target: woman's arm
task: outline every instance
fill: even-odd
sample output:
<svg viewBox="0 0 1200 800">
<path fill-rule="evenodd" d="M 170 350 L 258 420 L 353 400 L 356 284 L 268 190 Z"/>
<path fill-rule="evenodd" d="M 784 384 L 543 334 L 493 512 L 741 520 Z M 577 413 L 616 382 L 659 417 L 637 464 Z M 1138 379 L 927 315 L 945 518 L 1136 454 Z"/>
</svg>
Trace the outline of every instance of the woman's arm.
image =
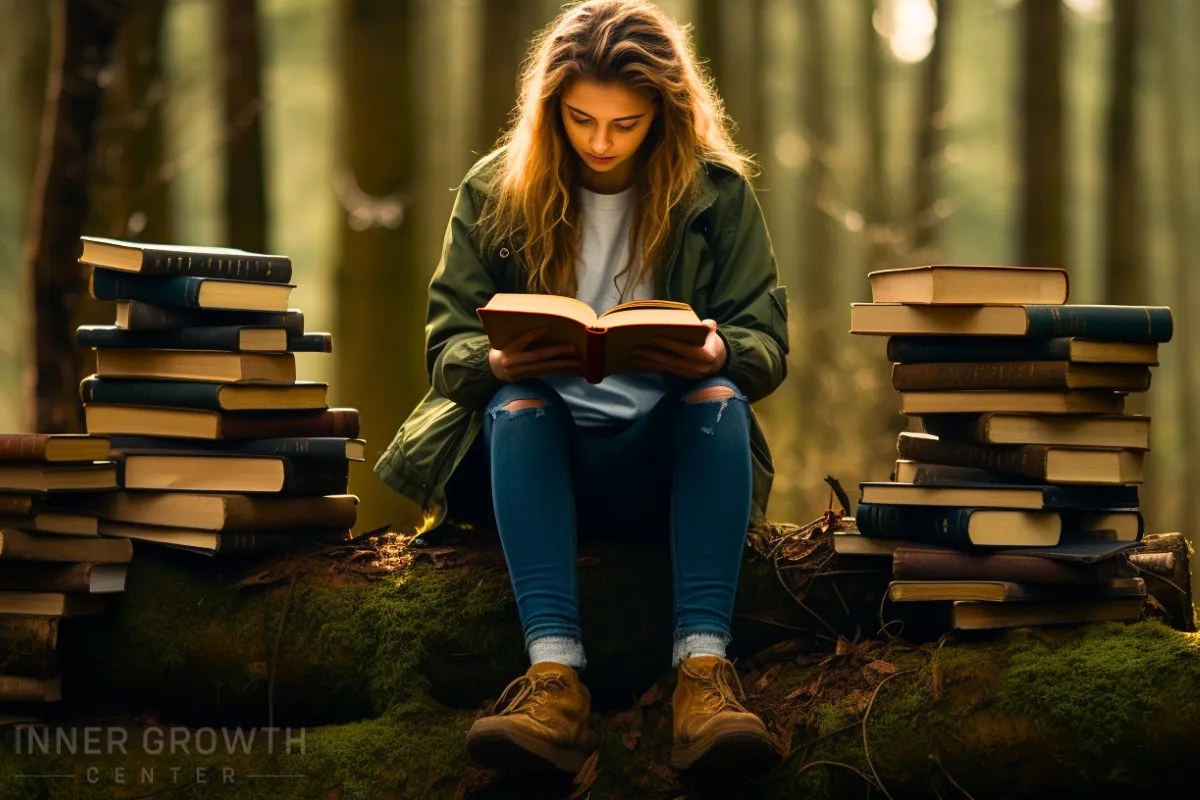
<svg viewBox="0 0 1200 800">
<path fill-rule="evenodd" d="M 498 291 L 492 277 L 482 259 L 470 232 L 478 216 L 478 196 L 465 180 L 459 188 L 451 218 L 447 228 L 440 261 L 430 283 L 426 331 L 426 365 L 431 384 L 439 394 L 461 405 L 481 409 L 503 384 L 492 371 L 489 361 L 491 346 L 476 312 Z"/>
<path fill-rule="evenodd" d="M 727 360 L 721 373 L 733 381 L 752 402 L 768 395 L 782 383 L 787 373 L 786 355 L 789 351 L 786 288 L 778 285 L 777 267 L 761 208 L 748 181 L 737 178 L 739 185 L 723 209 L 719 209 L 713 238 L 715 275 L 709 302 L 709 315 L 718 322 L 717 332 L 725 344 Z"/>
</svg>

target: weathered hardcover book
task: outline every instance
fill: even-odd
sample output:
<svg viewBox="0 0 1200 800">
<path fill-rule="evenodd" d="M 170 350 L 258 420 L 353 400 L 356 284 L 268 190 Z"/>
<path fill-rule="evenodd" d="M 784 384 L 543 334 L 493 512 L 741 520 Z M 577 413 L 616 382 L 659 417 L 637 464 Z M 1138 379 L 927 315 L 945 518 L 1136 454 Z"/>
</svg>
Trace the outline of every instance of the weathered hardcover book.
<svg viewBox="0 0 1200 800">
<path fill-rule="evenodd" d="M 136 275 L 94 267 L 89 282 L 89 294 L 96 299 L 110 301 L 140 301 L 162 306 L 187 308 L 277 312 L 287 311 L 292 284 L 223 280 L 218 278 L 150 276 Z"/>
<path fill-rule="evenodd" d="M 348 484 L 348 461 L 297 459 L 282 457 L 243 456 L 210 453 L 184 456 L 156 454 L 127 455 L 125 459 L 123 486 L 128 489 L 145 489 L 165 491 L 259 492 L 304 496 L 342 495 L 346 492 Z"/>
<path fill-rule="evenodd" d="M 865 536 L 955 547 L 986 546 L 997 547 L 1020 546 L 1053 546 L 1059 542 L 1062 530 L 1062 518 L 1057 512 L 888 505 L 860 503 L 855 516 L 860 533 Z"/>
<path fill-rule="evenodd" d="M 286 256 L 274 254 L 260 254 L 232 248 L 186 246 L 170 244 L 154 244 L 95 237 L 83 236 L 80 262 L 94 266 L 147 275 L 214 277 L 235 280 L 288 283 L 292 274 L 291 260 Z"/>
<path fill-rule="evenodd" d="M 343 459 L 361 462 L 365 460 L 365 441 L 360 439 L 325 437 L 285 437 L 251 440 L 243 442 L 213 442 L 202 440 L 184 440 L 160 437 L 115 436 L 111 439 L 114 452 L 120 454 L 142 454 L 147 453 L 184 454 L 222 453 L 249 456 L 279 456 L 309 459 Z"/>
<path fill-rule="evenodd" d="M 117 540 L 79 537 L 41 536 L 6 528 L 0 531 L 0 558 L 27 561 L 118 563 L 128 563 L 132 557 L 132 549 L 129 543 Z"/>
<path fill-rule="evenodd" d="M 351 408 L 335 408 L 322 411 L 254 412 L 230 412 L 196 409 L 161 408 L 126 405 L 90 404 L 84 408 L 87 427 L 90 432 L 119 435 L 174 437 L 216 440 L 241 440 L 286 437 L 315 437 L 358 438 L 360 430 L 358 410 Z"/>
<path fill-rule="evenodd" d="M 1158 345 L 1153 343 L 1105 342 L 1076 338 L 1052 338 L 1040 339 L 995 336 L 984 339 L 955 336 L 894 336 L 888 339 L 887 355 L 888 361 L 908 363 L 953 362 L 1034 361 L 1067 361 L 1076 363 L 1135 364 L 1158 365 Z"/>
<path fill-rule="evenodd" d="M 13 590 L 73 593 L 107 593 L 124 591 L 127 566 L 121 563 L 103 564 L 84 562 L 25 562 L 0 560 L 0 587 Z"/>
<path fill-rule="evenodd" d="M 0 463 L 18 463 L 27 464 L 65 462 L 87 462 L 108 460 L 111 445 L 106 437 L 74 434 L 6 433 L 0 433 Z"/>
<path fill-rule="evenodd" d="M 258 495 L 143 491 L 122 491 L 80 497 L 73 505 L 86 510 L 105 520 L 146 526 L 181 527 L 211 531 L 301 531 L 308 528 L 349 529 L 356 523 L 358 498 L 353 495 L 296 498 Z"/>
<path fill-rule="evenodd" d="M 998 446 L 948 440 L 925 434 L 902 432 L 898 438 L 897 449 L 901 458 L 914 461 L 976 468 L 999 474 L 1014 474 L 1053 484 L 1062 483 L 1097 484 L 1134 484 L 1142 482 L 1144 451 L 1078 449 L 1040 445 Z"/>
<path fill-rule="evenodd" d="M 115 325 L 121 330 L 142 332 L 175 330 L 186 328 L 251 326 L 260 327 L 283 327 L 290 338 L 304 334 L 304 317 L 301 311 L 295 308 L 280 312 L 228 311 L 163 307 L 144 302 L 117 301 Z"/>
<path fill-rule="evenodd" d="M 1036 444 L 1125 449 L 1149 449 L 1150 417 L 1135 415 L 1051 415 L 984 413 L 980 414 L 928 414 L 920 417 L 925 432 L 945 439 L 986 444 Z"/>
<path fill-rule="evenodd" d="M 942 265 L 938 264 L 876 271 L 869 273 L 873 302 L 878 303 L 892 302 L 915 304 L 1065 304 L 1069 294 L 1069 280 L 1066 270 L 1057 268 L 981 265 Z"/>
<path fill-rule="evenodd" d="M 892 374 L 893 386 L 896 391 L 981 390 L 1010 389 L 1024 390 L 1047 389 L 1108 389 L 1131 392 L 1148 391 L 1151 381 L 1150 368 L 1140 365 L 1080 365 L 1065 361 L 1029 361 L 1025 362 L 960 362 L 894 364 Z"/>
<path fill-rule="evenodd" d="M 231 383 L 207 381 L 169 380 L 145 380 L 89 376 L 80 383 L 80 398 L 85 405 L 93 403 L 235 411 L 269 410 L 320 410 L 326 408 L 326 383 L 300 382 L 288 384 Z"/>
<path fill-rule="evenodd" d="M 1138 486 L 1093 486 L 1081 485 L 1069 486 L 973 483 L 963 482 L 928 485 L 894 482 L 865 482 L 860 484 L 861 502 L 878 504 L 1010 508 L 1033 510 L 1102 509 L 1109 508 L 1136 509 L 1138 505 Z"/>
<path fill-rule="evenodd" d="M 897 335 L 1018 336 L 1036 338 L 1075 337 L 1114 342 L 1159 343 L 1169 341 L 1173 332 L 1171 309 L 1164 307 L 1061 305 L 963 306 L 933 306 L 898 304 L 872 304 L 854 303 L 851 312 L 851 332 L 856 334 Z"/>
<path fill-rule="evenodd" d="M 1068 586 L 1092 586 L 1105 583 L 1115 578 L 1135 576 L 1136 571 L 1124 556 L 1116 556 L 1091 563 L 1081 563 L 1013 553 L 999 553 L 900 547 L 893 552 L 893 577 L 898 580 L 926 581 L 947 580 L 987 580 Z"/>
</svg>

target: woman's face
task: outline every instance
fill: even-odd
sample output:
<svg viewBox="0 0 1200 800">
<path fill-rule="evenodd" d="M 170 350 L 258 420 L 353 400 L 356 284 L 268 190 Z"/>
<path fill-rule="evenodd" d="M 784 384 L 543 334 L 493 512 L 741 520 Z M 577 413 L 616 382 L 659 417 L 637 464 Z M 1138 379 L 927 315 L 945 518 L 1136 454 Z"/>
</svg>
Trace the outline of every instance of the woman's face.
<svg viewBox="0 0 1200 800">
<path fill-rule="evenodd" d="M 621 83 L 604 83 L 581 78 L 574 81 L 561 95 L 560 106 L 564 127 L 571 145 L 586 167 L 585 175 L 598 179 L 597 183 L 612 188 L 614 183 L 626 184 L 630 181 L 635 163 L 633 158 L 646 137 L 655 114 L 655 105 L 650 99 Z"/>
</svg>

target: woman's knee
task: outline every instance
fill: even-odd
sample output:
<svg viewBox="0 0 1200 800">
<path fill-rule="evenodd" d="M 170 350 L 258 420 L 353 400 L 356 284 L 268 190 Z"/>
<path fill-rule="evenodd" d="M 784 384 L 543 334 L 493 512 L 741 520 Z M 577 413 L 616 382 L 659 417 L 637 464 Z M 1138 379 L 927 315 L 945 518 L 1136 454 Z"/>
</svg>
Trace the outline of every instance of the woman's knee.
<svg viewBox="0 0 1200 800">
<path fill-rule="evenodd" d="M 494 418 L 504 411 L 512 413 L 527 409 L 542 409 L 562 402 L 561 398 L 555 390 L 543 381 L 531 380 L 505 383 L 493 396 L 488 405 L 488 413 Z"/>
<path fill-rule="evenodd" d="M 735 397 L 744 398 L 737 386 L 728 378 L 721 376 L 708 376 L 692 382 L 682 389 L 682 401 L 690 403 L 715 402 L 727 401 Z"/>
</svg>

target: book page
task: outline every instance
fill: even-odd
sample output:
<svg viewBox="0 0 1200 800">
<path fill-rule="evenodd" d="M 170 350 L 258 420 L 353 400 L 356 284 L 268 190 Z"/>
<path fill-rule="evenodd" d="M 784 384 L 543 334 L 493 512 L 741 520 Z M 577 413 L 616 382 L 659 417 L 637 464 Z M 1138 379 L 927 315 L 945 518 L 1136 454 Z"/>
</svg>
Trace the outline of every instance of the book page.
<svg viewBox="0 0 1200 800">
<path fill-rule="evenodd" d="M 626 310 L 612 317 L 603 317 L 607 325 L 605 375 L 636 370 L 630 364 L 633 350 L 644 346 L 652 348 L 654 336 L 664 336 L 676 339 L 692 345 L 702 345 L 707 338 L 710 329 L 702 325 L 690 307 L 681 308 L 643 308 Z"/>
</svg>

